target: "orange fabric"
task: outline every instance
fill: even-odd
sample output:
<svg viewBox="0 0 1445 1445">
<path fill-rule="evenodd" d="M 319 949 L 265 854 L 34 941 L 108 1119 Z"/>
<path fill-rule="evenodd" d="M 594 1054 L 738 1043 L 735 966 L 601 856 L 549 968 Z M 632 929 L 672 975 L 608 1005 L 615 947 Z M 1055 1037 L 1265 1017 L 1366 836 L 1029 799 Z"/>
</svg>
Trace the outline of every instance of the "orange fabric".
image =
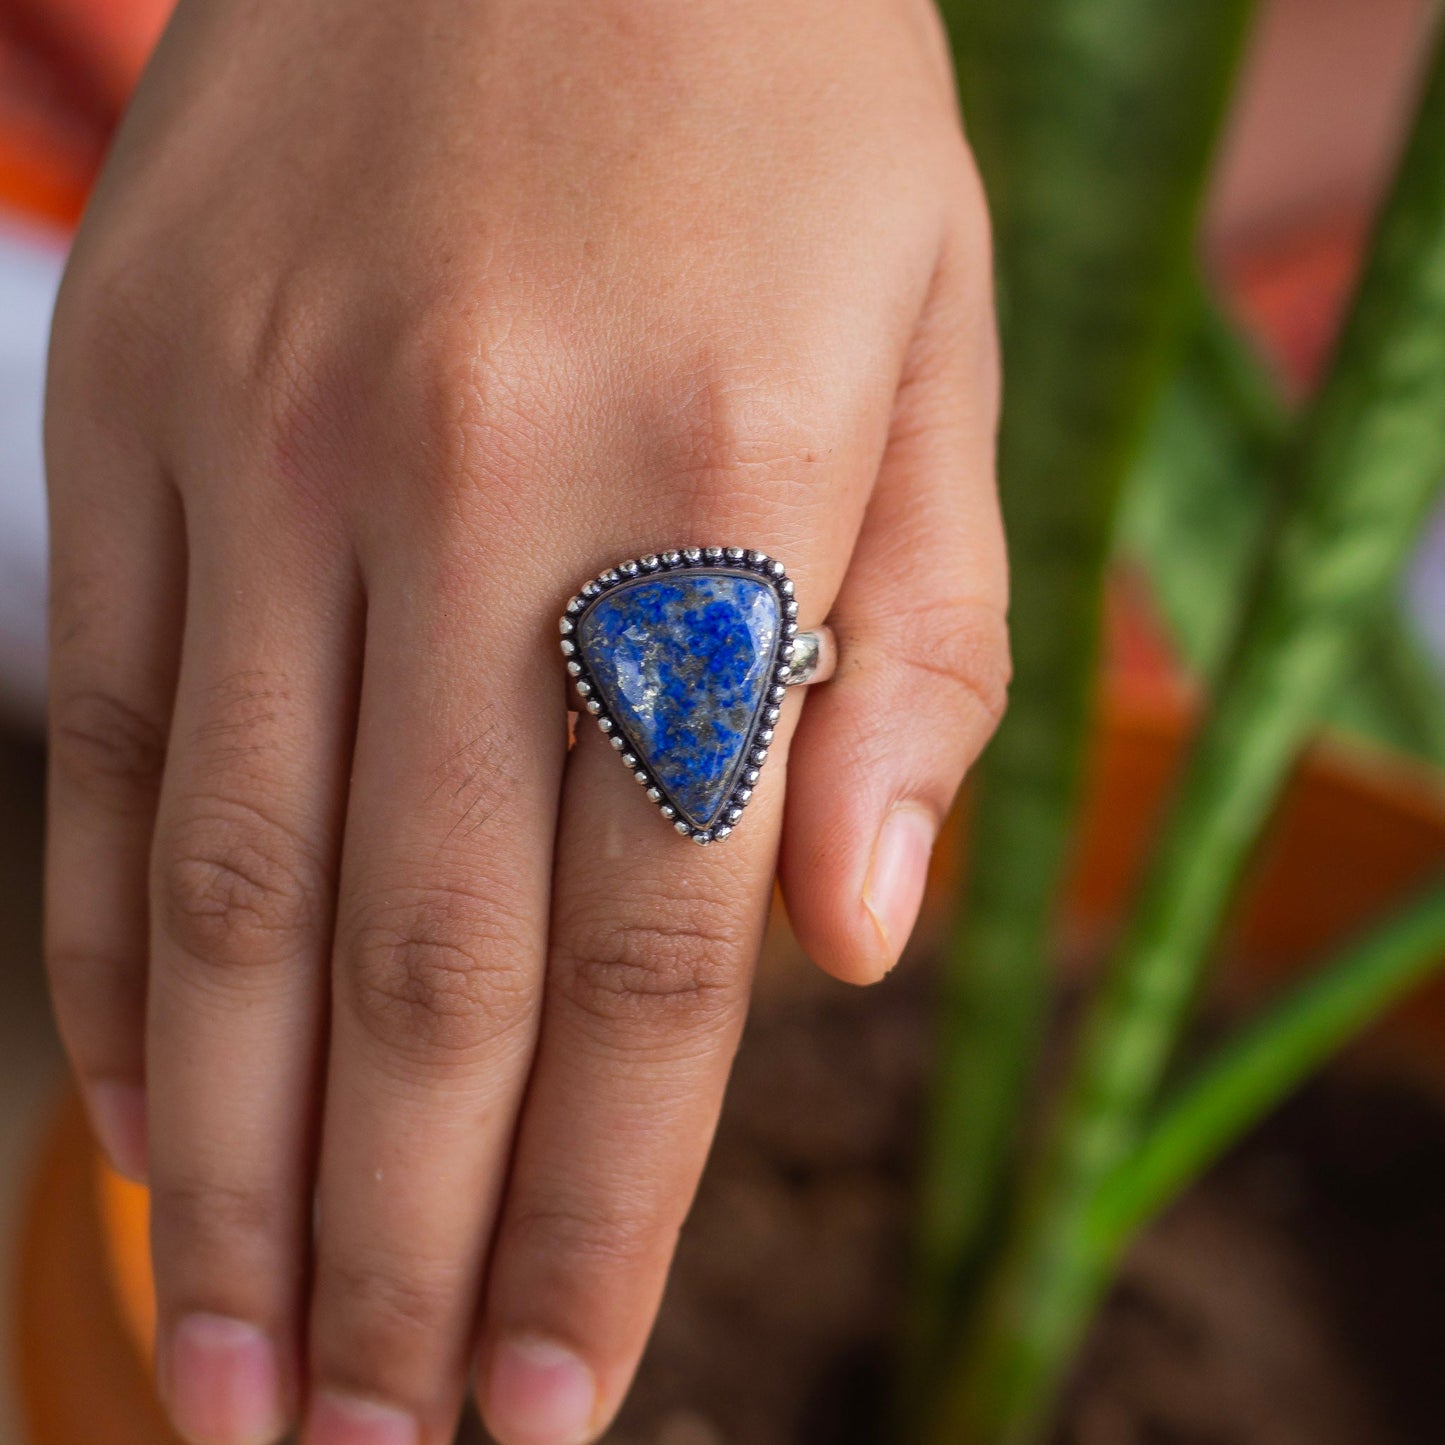
<svg viewBox="0 0 1445 1445">
<path fill-rule="evenodd" d="M 21 25 L 71 78 L 78 97 L 113 119 L 121 113 L 171 11 L 173 0 L 0 0 L 18 16 Z"/>
<path fill-rule="evenodd" d="M 171 0 L 0 0 L 0 208 L 42 221 L 74 226 L 112 131 L 169 12 Z"/>
</svg>

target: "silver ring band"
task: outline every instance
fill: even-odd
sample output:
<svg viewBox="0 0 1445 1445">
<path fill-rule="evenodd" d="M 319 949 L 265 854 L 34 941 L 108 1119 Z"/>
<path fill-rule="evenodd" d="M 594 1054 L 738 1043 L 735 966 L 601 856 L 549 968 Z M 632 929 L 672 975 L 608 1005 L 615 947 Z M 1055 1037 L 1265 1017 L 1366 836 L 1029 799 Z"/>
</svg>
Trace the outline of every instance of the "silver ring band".
<svg viewBox="0 0 1445 1445">
<path fill-rule="evenodd" d="M 836 671 L 837 655 L 836 641 L 832 629 L 825 624 L 814 630 L 799 632 L 794 639 L 790 661 L 792 672 L 785 682 L 789 687 L 828 682 Z"/>
</svg>

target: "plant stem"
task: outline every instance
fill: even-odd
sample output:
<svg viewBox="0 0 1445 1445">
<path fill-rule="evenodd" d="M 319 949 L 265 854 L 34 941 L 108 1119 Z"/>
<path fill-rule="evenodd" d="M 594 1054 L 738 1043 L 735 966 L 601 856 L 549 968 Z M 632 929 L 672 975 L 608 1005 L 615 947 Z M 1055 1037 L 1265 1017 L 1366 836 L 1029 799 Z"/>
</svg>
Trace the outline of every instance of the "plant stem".
<svg viewBox="0 0 1445 1445">
<path fill-rule="evenodd" d="M 1104 1281 L 1107 1263 L 1088 1228 L 1097 1195 L 1137 1142 L 1236 884 L 1300 747 L 1345 671 L 1445 472 L 1445 68 L 1438 50 L 1421 110 L 1331 373 L 1289 451 L 1284 520 L 1220 681 L 1217 700 L 1190 760 L 1115 963 L 1089 1015 L 1055 1129 L 1019 1205 L 1006 1258 L 990 1288 L 985 1314 L 927 1438 L 936 1445 L 1011 1445 L 1033 1438 Z"/>
<path fill-rule="evenodd" d="M 1162 1107 L 1135 1151 L 1120 1163 L 1093 1202 L 1088 1228 L 1092 1251 L 1112 1259 L 1132 1235 L 1333 1054 L 1408 991 L 1445 964 L 1445 887 L 1438 888 L 1346 950 L 1228 1044 Z"/>
<path fill-rule="evenodd" d="M 970 131 L 989 189 L 996 230 L 1006 389 L 999 443 L 1000 486 L 1013 563 L 1014 682 L 1009 713 L 975 779 L 968 906 L 949 957 L 935 1108 L 923 1185 L 909 1393 L 916 1396 L 996 1213 L 1034 1069 L 1045 1010 L 1053 903 L 1064 864 L 1089 714 L 1101 587 L 1119 485 L 1178 346 L 1190 300 L 1191 244 L 1203 180 L 1247 15 L 1247 0 L 1180 7 L 1140 0 L 957 0 L 947 5 Z"/>
</svg>

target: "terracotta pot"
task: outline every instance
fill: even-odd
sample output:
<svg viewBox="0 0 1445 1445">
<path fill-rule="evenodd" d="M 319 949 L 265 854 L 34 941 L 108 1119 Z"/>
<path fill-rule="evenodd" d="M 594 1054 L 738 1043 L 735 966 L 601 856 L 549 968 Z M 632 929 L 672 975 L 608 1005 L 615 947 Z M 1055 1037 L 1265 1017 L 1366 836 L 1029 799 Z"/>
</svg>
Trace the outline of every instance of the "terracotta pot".
<svg viewBox="0 0 1445 1445">
<path fill-rule="evenodd" d="M 96 1156 L 78 1107 L 68 1101 L 50 1132 L 25 1216 L 19 1298 L 22 1396 L 33 1445 L 153 1445 L 172 1440 L 149 1388 L 147 1358 L 154 1325 L 144 1191 L 112 1175 Z M 1240 1001 L 1270 990 L 1445 865 L 1445 787 L 1415 766 L 1321 746 L 1304 763 L 1256 871 L 1236 934 L 1233 965 L 1222 982 L 1226 994 Z M 1069 891 L 1069 924 L 1081 956 L 1095 955 L 1114 926 L 1189 729 L 1190 704 L 1152 663 L 1146 633 L 1113 649 L 1124 662 L 1105 708 L 1091 768 L 1081 846 Z M 1374 1058 L 1445 1089 L 1445 989 L 1428 989 L 1397 1012 L 1370 1041 Z"/>
<path fill-rule="evenodd" d="M 1257 858 L 1227 939 L 1213 996 L 1227 1007 L 1252 1007 L 1445 872 L 1445 780 L 1412 760 L 1327 742 L 1317 745 L 1302 764 Z M 1068 892 L 1067 918 L 1077 946 L 1069 954 L 1096 959 L 1107 945 L 1147 850 L 1154 824 L 1167 798 L 1193 718 L 1193 708 L 1167 690 L 1139 687 L 1118 689 L 1110 700 L 1094 758 L 1078 852 Z M 1406 999 L 1363 1043 L 1367 1056 L 1383 1066 L 1403 1070 L 1445 1096 L 1445 983 L 1444 979 Z"/>
</svg>

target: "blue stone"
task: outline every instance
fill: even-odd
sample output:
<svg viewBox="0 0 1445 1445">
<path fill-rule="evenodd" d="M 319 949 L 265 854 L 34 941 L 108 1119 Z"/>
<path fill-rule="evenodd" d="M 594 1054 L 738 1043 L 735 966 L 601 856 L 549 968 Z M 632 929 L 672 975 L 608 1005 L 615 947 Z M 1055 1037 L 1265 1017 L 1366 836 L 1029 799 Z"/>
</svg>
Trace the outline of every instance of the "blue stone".
<svg viewBox="0 0 1445 1445">
<path fill-rule="evenodd" d="M 578 646 L 604 707 L 682 818 L 698 828 L 717 820 L 733 789 L 769 684 L 780 624 L 779 600 L 771 585 L 745 574 L 703 569 L 625 583 L 600 596 L 583 614 L 578 629 Z"/>
</svg>

